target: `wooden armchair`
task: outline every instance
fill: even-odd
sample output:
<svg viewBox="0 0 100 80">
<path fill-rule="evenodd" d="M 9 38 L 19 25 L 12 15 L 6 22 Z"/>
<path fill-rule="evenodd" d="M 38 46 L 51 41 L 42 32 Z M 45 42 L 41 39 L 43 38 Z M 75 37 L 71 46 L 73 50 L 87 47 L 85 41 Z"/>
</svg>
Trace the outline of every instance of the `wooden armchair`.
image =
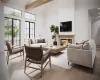
<svg viewBox="0 0 100 80">
<path fill-rule="evenodd" d="M 20 54 L 21 55 L 17 56 L 11 59 L 13 59 L 19 57 L 23 55 L 23 59 L 24 59 L 24 51 L 23 47 L 20 46 L 15 48 L 13 46 L 12 47 L 8 41 L 6 41 L 6 45 L 8 50 L 7 51 L 7 58 L 6 56 L 7 60 L 7 65 L 9 62 L 9 56 L 20 53 Z M 23 51 L 23 54 L 21 54 L 22 53 Z"/>
<path fill-rule="evenodd" d="M 51 67 L 51 56 L 50 56 L 50 50 L 47 50 L 46 53 L 43 55 L 42 45 L 41 47 L 30 47 L 30 46 L 27 46 L 25 44 L 26 58 L 25 58 L 25 68 L 24 68 L 24 72 L 27 73 L 25 72 L 26 71 L 26 67 L 32 68 L 32 69 L 35 69 L 35 72 L 36 70 L 41 70 L 41 77 L 42 77 L 42 73 L 43 73 L 43 71 L 45 68 L 47 66 L 48 62 L 50 64 L 50 67 Z M 36 68 L 36 67 L 30 67 L 29 65 L 32 63 L 39 65 L 39 68 Z M 46 63 L 44 67 L 43 66 L 45 62 L 46 62 Z M 29 64 L 26 63 L 29 62 Z M 48 61 L 47 60 L 48 60 Z M 47 62 L 46 61 L 47 61 Z M 34 72 L 34 71 L 33 72 Z M 32 72 L 31 73 L 32 73 Z M 30 73 L 29 74 L 30 74 Z"/>
</svg>

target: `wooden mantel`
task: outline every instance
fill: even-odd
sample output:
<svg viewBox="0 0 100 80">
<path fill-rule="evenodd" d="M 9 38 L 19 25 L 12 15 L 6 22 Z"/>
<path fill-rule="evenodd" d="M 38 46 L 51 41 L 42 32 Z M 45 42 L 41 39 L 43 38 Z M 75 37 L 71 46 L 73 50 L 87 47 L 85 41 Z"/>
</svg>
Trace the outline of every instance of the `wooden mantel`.
<svg viewBox="0 0 100 80">
<path fill-rule="evenodd" d="M 59 37 L 74 37 L 76 35 L 72 34 L 69 34 L 65 35 L 59 35 Z"/>
</svg>

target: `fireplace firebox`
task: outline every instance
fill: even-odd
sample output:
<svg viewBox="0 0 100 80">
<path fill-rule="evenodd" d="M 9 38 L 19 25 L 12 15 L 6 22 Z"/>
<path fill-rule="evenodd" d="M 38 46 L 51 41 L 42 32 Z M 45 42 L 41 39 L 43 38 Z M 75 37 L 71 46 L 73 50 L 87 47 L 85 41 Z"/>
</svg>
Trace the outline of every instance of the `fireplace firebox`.
<svg viewBox="0 0 100 80">
<path fill-rule="evenodd" d="M 63 45 L 68 46 L 68 43 L 72 43 L 72 39 L 60 39 L 60 45 L 62 46 Z"/>
</svg>

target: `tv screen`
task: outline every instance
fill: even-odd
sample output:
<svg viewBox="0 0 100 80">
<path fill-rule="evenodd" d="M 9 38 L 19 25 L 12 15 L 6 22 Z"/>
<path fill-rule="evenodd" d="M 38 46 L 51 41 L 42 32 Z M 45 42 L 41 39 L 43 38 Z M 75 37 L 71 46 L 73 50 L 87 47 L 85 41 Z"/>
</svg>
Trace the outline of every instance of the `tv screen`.
<svg viewBox="0 0 100 80">
<path fill-rule="evenodd" d="M 65 22 L 60 22 L 60 32 L 71 32 L 72 30 L 72 21 L 69 21 Z"/>
</svg>

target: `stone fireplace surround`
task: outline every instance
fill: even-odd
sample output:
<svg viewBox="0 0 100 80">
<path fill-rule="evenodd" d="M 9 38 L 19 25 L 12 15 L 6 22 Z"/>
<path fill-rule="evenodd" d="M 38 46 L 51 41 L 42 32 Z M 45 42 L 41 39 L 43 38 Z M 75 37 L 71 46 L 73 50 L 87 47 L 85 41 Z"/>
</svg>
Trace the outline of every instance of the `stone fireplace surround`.
<svg viewBox="0 0 100 80">
<path fill-rule="evenodd" d="M 61 40 L 63 40 L 72 39 L 72 43 L 74 43 L 74 39 L 75 35 L 59 35 L 58 38 L 58 46 L 61 46 Z"/>
</svg>

